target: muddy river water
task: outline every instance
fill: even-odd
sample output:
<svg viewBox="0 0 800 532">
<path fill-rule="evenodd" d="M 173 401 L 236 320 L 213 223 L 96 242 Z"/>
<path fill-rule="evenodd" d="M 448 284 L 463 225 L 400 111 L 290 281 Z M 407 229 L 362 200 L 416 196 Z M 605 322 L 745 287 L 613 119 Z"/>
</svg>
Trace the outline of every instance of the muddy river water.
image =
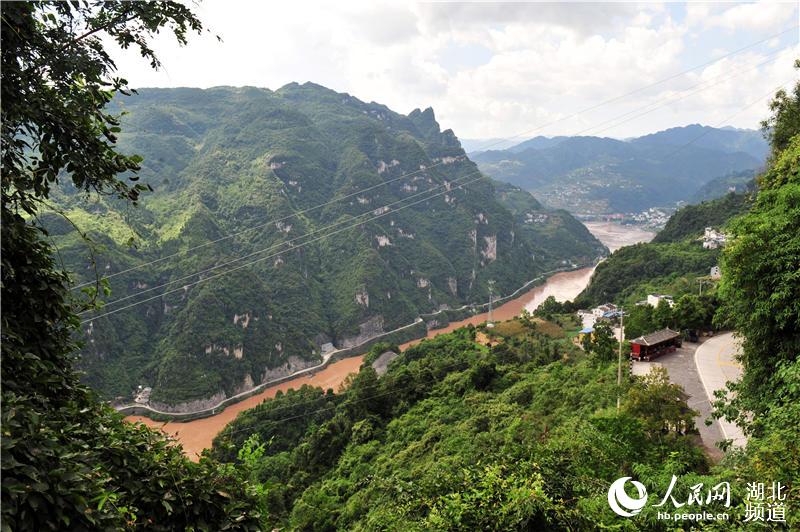
<svg viewBox="0 0 800 532">
<path fill-rule="evenodd" d="M 363 359 L 363 354 L 334 362 L 313 375 L 302 376 L 265 389 L 260 393 L 228 407 L 219 414 L 207 418 L 186 422 L 157 422 L 141 416 L 130 416 L 126 419 L 162 429 L 182 443 L 185 453 L 194 460 L 202 450 L 211 446 L 214 436 L 236 417 L 239 412 L 253 407 L 265 400 L 274 397 L 279 390 L 285 391 L 291 388 L 298 388 L 305 384 L 338 390 L 339 386 L 350 373 L 358 371 Z M 589 282 L 594 268 L 585 268 L 578 270 L 554 274 L 543 284 L 535 287 L 513 300 L 508 301 L 494 310 L 494 319 L 499 320 L 511 319 L 526 308 L 531 311 L 552 294 L 559 301 L 570 300 L 577 296 Z M 634 226 L 628 226 L 607 222 L 585 222 L 586 227 L 612 251 L 620 247 L 650 240 L 654 234 Z M 429 331 L 428 338 L 451 331 L 470 323 L 478 325 L 487 319 L 486 314 L 479 314 L 464 320 L 451 323 L 445 328 Z M 421 341 L 416 340 L 402 345 L 403 349 Z"/>
</svg>

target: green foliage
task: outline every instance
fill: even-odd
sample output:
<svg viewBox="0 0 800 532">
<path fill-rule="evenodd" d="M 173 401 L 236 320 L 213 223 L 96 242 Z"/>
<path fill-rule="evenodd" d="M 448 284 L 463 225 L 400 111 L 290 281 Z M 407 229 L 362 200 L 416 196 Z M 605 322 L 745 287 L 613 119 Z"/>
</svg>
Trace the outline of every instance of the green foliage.
<svg viewBox="0 0 800 532">
<path fill-rule="evenodd" d="M 797 135 L 800 130 L 800 85 L 796 84 L 788 94 L 784 89 L 779 89 L 770 103 L 771 116 L 762 122 L 762 128 L 771 145 L 773 158 L 779 156 L 781 152 L 787 149 L 792 141 L 793 137 Z M 800 69 L 800 58 L 794 63 L 795 69 Z"/>
<path fill-rule="evenodd" d="M 110 77 L 114 67 L 102 46 L 101 31 L 124 48 L 133 45 L 154 64 L 158 64 L 146 42 L 158 30 L 168 30 L 184 43 L 186 31 L 199 31 L 200 23 L 184 5 L 176 3 L 67 3 L 21 2 L 2 4 L 2 284 L 3 293 L 2 332 L 2 521 L 2 530 L 210 530 L 257 529 L 259 517 L 238 470 L 204 458 L 197 465 L 184 458 L 180 446 L 146 427 L 130 425 L 82 384 L 73 368 L 79 319 L 74 311 L 88 306 L 73 299 L 66 287 L 67 275 L 56 269 L 51 246 L 43 240 L 48 234 L 33 222 L 59 179 L 68 178 L 78 188 L 135 199 L 142 187 L 131 187 L 115 178 L 119 172 L 136 170 L 141 159 L 116 152 L 117 118 L 103 109 L 115 92 L 124 92 L 125 80 Z"/>
<path fill-rule="evenodd" d="M 636 377 L 623 405 L 624 412 L 642 421 L 644 427 L 650 438 L 657 438 L 674 433 L 685 434 L 696 430 L 694 424 L 694 417 L 698 414 L 686 405 L 687 396 L 679 385 L 670 383 L 667 370 L 662 367 L 653 367 L 649 373 L 642 377 Z"/>
<path fill-rule="evenodd" d="M 584 349 L 588 348 L 587 352 L 591 352 L 599 360 L 607 362 L 617 359 L 618 343 L 610 326 L 606 323 L 599 322 L 595 325 L 593 334 L 586 336 L 591 340 L 584 345 Z"/>
<path fill-rule="evenodd" d="M 548 296 L 534 311 L 534 315 L 542 318 L 546 320 L 553 320 L 556 315 L 561 314 L 570 314 L 576 310 L 575 306 L 572 302 L 568 301 L 562 303 L 557 301 L 554 296 Z"/>
<path fill-rule="evenodd" d="M 245 435 L 256 430 L 260 440 L 269 442 L 259 463 L 251 460 L 262 485 L 267 527 L 310 530 L 402 529 L 407 530 L 474 530 L 581 529 L 618 523 L 605 502 L 609 482 L 636 467 L 647 465 L 655 478 L 670 455 L 676 457 L 689 468 L 704 471 L 705 461 L 672 426 L 680 422 L 685 433 L 691 412 L 674 387 L 660 381 L 622 389 L 623 397 L 630 410 L 621 415 L 612 409 L 617 393 L 615 364 L 583 356 L 568 340 L 553 340 L 520 320 L 496 324 L 516 331 L 490 350 L 473 343 L 474 330 L 467 328 L 420 343 L 402 353 L 381 379 L 368 366 L 323 410 L 309 402 L 310 389 L 283 395 L 241 414 L 216 440 L 212 454 L 231 461 L 246 460 L 254 443 Z M 654 406 L 658 400 L 670 400 L 670 410 L 661 414 Z M 287 425 L 288 431 L 269 430 L 270 424 Z"/>
<path fill-rule="evenodd" d="M 653 318 L 653 314 L 654 308 L 649 305 L 636 305 L 625 311 L 626 313 L 624 320 L 625 337 L 630 340 L 651 332 L 657 329 L 656 325 Z"/>
<path fill-rule="evenodd" d="M 725 273 L 719 290 L 723 303 L 720 315 L 722 321 L 733 326 L 744 337 L 742 362 L 744 367 L 743 379 L 736 387 L 738 404 L 748 411 L 761 414 L 783 402 L 775 403 L 775 398 L 783 396 L 789 383 L 782 381 L 777 368 L 795 363 L 800 349 L 800 217 L 800 136 L 796 135 L 785 150 L 780 152 L 767 172 L 760 180 L 761 188 L 752 211 L 730 224 L 734 239 L 725 250 L 722 263 Z"/>
<path fill-rule="evenodd" d="M 617 249 L 609 258 L 598 264 L 590 284 L 575 300 L 575 305 L 586 308 L 612 301 L 629 305 L 645 298 L 648 293 L 671 293 L 675 298 L 682 294 L 666 290 L 671 285 L 677 285 L 679 280 L 683 291 L 693 291 L 697 289 L 696 277 L 707 276 L 711 267 L 717 264 L 720 251 L 703 249 L 699 242 L 684 241 L 675 243 L 642 243 Z"/>
</svg>

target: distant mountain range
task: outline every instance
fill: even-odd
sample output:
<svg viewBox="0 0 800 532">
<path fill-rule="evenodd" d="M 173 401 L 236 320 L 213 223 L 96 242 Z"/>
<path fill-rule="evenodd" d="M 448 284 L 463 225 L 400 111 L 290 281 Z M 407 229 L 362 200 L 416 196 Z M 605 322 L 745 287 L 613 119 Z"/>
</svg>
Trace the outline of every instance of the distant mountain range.
<svg viewBox="0 0 800 532">
<path fill-rule="evenodd" d="M 763 165 L 769 148 L 759 131 L 711 127 L 694 124 L 623 141 L 600 137 L 536 137 L 502 150 L 492 150 L 472 153 L 471 157 L 485 173 L 498 180 L 510 183 L 526 189 L 548 205 L 582 213 L 633 212 L 695 199 L 724 194 L 730 186 L 735 187 L 740 180 L 734 179 L 730 185 L 722 184 L 703 189 L 705 185 L 719 178 L 753 171 Z"/>
<path fill-rule="evenodd" d="M 508 294 L 542 273 L 571 264 L 586 264 L 607 250 L 567 212 L 544 208 L 526 191 L 504 188 L 501 194 L 466 156 L 452 130 L 441 131 L 431 108 L 401 115 L 385 107 L 309 83 L 288 85 L 276 91 L 255 88 L 147 89 L 115 102 L 126 114 L 120 138 L 122 151 L 144 156 L 141 180 L 153 188 L 136 209 L 108 197 L 87 202 L 84 195 L 64 189 L 57 203 L 95 242 L 94 258 L 69 223 L 54 213 L 41 218 L 59 247 L 60 257 L 79 282 L 91 282 L 96 275 L 110 275 L 111 295 L 99 314 L 138 304 L 84 325 L 85 345 L 81 362 L 87 381 L 108 397 L 129 398 L 136 385 L 152 387 L 151 404 L 160 409 L 197 410 L 258 384 L 319 363 L 323 346 L 350 347 L 383 332 L 415 322 L 421 314 L 488 300 L 487 281 L 496 280 L 495 294 Z"/>
</svg>

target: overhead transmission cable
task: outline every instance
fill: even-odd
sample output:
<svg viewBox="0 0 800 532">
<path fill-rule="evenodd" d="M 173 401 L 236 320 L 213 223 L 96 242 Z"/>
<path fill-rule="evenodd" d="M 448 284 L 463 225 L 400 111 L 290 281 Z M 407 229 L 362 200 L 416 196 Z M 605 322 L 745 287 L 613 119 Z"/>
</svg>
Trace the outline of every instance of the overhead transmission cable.
<svg viewBox="0 0 800 532">
<path fill-rule="evenodd" d="M 333 204 L 416 174 L 444 164 L 443 160 L 433 164 L 391 179 L 331 200 L 327 202 L 292 213 L 281 218 L 271 220 L 183 250 L 116 272 L 103 276 L 108 279 L 158 263 L 235 237 L 239 235 L 277 223 Z M 654 82 L 580 110 L 571 114 L 505 138 L 490 142 L 482 147 L 483 151 L 512 139 L 521 137 L 550 126 L 559 123 L 653 87 L 662 84 L 699 69 L 740 53 L 796 29 L 796 25 L 718 57 Z M 74 286 L 70 289 L 75 290 L 96 283 L 96 281 L 88 281 Z M 466 154 L 457 156 L 455 160 L 463 160 L 467 158 Z"/>
<path fill-rule="evenodd" d="M 118 304 L 120 302 L 134 298 L 144 294 L 184 280 L 211 271 L 221 268 L 248 258 L 257 254 L 263 253 L 275 248 L 287 245 L 296 240 L 301 239 L 337 226 L 343 223 L 348 223 L 353 221 L 353 219 L 348 219 L 350 220 L 341 221 L 331 225 L 294 238 L 294 239 L 276 244 L 268 248 L 254 252 L 225 263 L 217 265 L 202 271 L 193 273 L 178 279 L 172 280 L 157 286 L 149 288 L 113 301 L 108 303 L 108 305 Z M 706 90 L 723 82 L 734 78 L 741 74 L 759 67 L 778 58 L 773 58 L 746 69 L 742 69 L 731 75 L 729 75 L 720 80 L 715 83 L 708 85 L 690 93 L 676 97 L 674 97 L 670 100 L 626 120 L 613 125 L 606 129 L 620 125 L 623 123 L 653 111 L 659 108 L 697 93 Z M 446 183 L 438 187 L 434 187 L 410 197 L 403 198 L 384 207 L 387 207 L 402 202 L 419 195 L 426 193 L 442 186 L 452 185 L 454 183 Z M 117 310 L 104 313 L 96 317 L 100 317 L 114 313 L 118 310 L 121 310 L 125 308 L 129 308 L 131 306 L 127 306 Z M 382 208 L 372 210 L 357 216 L 356 219 L 374 212 Z M 296 248 L 298 246 L 293 246 L 281 252 L 282 253 Z M 184 287 L 192 286 L 197 283 L 190 283 Z M 691 88 L 705 84 L 706 82 L 690 87 Z M 634 111 L 635 112 L 649 106 L 645 106 Z M 628 112 L 620 116 L 625 116 L 631 114 Z M 84 314 L 91 311 L 84 311 L 80 314 Z M 143 301 L 148 301 L 153 298 L 150 298 Z M 336 230 L 333 234 L 340 232 Z M 719 79 L 720 75 L 716 78 L 711 79 Z M 172 291 L 162 294 L 172 293 Z M 182 287 L 177 290 L 185 289 Z M 594 129 L 593 127 L 588 129 Z M 462 176 L 460 179 L 466 176 Z M 370 220 L 366 220 L 364 223 Z M 270 255 L 271 257 L 275 255 Z M 607 121 L 603 123 L 609 122 Z"/>
<path fill-rule="evenodd" d="M 377 219 L 400 211 L 415 205 L 425 202 L 449 192 L 454 189 L 462 189 L 472 183 L 482 179 L 483 177 L 480 171 L 476 171 L 471 174 L 478 174 L 478 177 L 467 182 L 461 183 L 457 185 L 450 190 L 446 190 L 420 200 L 380 214 L 373 217 L 299 244 L 291 248 L 272 254 L 254 260 L 208 277 L 186 284 L 181 287 L 167 291 L 95 316 L 82 320 L 81 323 L 87 323 L 116 313 L 185 289 L 203 282 L 211 280 L 274 257 L 295 249 L 301 248 L 307 245 L 365 224 Z"/>
<path fill-rule="evenodd" d="M 645 111 L 603 129 L 598 130 L 598 132 L 606 131 L 671 104 L 735 78 L 742 74 L 758 68 L 779 58 L 774 56 L 773 58 L 737 71 L 732 74 L 721 75 L 683 90 L 688 90 L 705 85 L 694 91 L 669 98 L 665 101 L 655 104 L 648 104 L 580 131 L 572 136 L 576 136 L 618 119 L 646 109 Z M 352 221 L 351 219 L 341 221 L 294 238 L 290 240 L 281 242 L 264 249 L 250 253 L 227 262 L 213 266 L 205 270 L 174 279 L 156 286 L 150 287 L 106 303 L 106 305 L 110 305 L 125 301 L 201 274 L 221 268 L 282 246 L 288 245 L 297 240 Z M 386 208 L 423 194 L 428 191 L 424 191 L 381 207 Z M 368 215 L 376 209 L 371 210 L 355 217 L 357 218 Z M 781 55 L 787 51 L 782 51 L 770 55 Z M 432 187 L 429 191 L 447 185 L 441 185 L 437 187 Z M 78 314 L 84 314 L 91 311 L 87 310 Z M 715 83 L 708 83 L 715 80 Z"/>
<path fill-rule="evenodd" d="M 691 96 L 714 87 L 748 72 L 756 69 L 768 63 L 776 61 L 780 57 L 773 57 L 773 58 L 745 69 L 740 70 L 728 77 L 719 80 L 707 86 L 700 88 L 689 93 L 674 97 L 669 101 L 663 103 L 611 125 L 593 132 L 595 134 L 601 133 L 617 127 L 655 111 L 663 107 L 684 99 Z M 643 109 L 648 106 L 635 110 L 636 111 Z M 690 87 L 690 89 L 697 86 L 697 85 Z M 785 51 L 780 53 L 785 53 Z"/>
<path fill-rule="evenodd" d="M 485 150 L 493 146 L 507 142 L 508 140 L 521 137 L 580 115 L 617 101 L 672 80 L 691 72 L 718 62 L 735 55 L 794 30 L 798 29 L 798 25 L 793 25 L 785 29 L 762 39 L 703 63 L 669 76 L 647 85 L 637 88 L 618 96 L 613 97 L 560 118 L 508 137 L 494 141 L 484 146 L 481 151 Z"/>
<path fill-rule="evenodd" d="M 267 419 L 257 425 L 251 425 L 227 431 L 221 431 L 220 434 L 224 437 L 230 437 L 238 433 L 259 428 L 268 423 L 279 424 L 296 419 L 325 412 L 334 409 L 339 406 L 335 404 L 310 412 L 299 414 L 276 420 L 271 419 Z M 720 121 L 718 125 L 722 125 L 772 94 L 792 80 L 788 80 L 764 95 L 746 105 L 735 113 Z M 386 392 L 351 401 L 350 403 L 361 402 L 387 396 L 408 387 L 401 386 Z M 284 405 L 275 409 L 271 412 L 302 406 L 316 402 L 316 400 L 311 400 L 291 405 Z M 672 155 L 692 144 L 709 133 L 705 132 L 678 148 L 670 154 Z M 453 364 L 444 366 L 439 369 L 451 368 L 459 365 L 464 361 L 460 361 Z M 430 379 L 422 382 L 432 382 L 439 379 Z M 370 388 L 375 388 L 379 384 L 373 384 Z"/>
<path fill-rule="evenodd" d="M 352 218 L 344 219 L 324 227 L 316 229 L 285 241 L 279 242 L 261 250 L 254 251 L 224 263 L 218 264 L 194 273 L 188 274 L 182 277 L 168 281 L 159 285 L 140 290 L 132 294 L 107 302 L 106 306 L 119 303 L 159 289 L 188 279 L 195 276 L 210 272 L 272 250 L 285 246 L 291 246 L 286 251 L 295 248 L 293 242 L 344 224 L 349 224 L 358 219 L 394 206 L 437 189 L 451 187 L 466 176 L 462 176 L 456 180 L 438 185 L 379 207 L 371 209 Z M 92 310 L 87 310 L 78 314 L 84 314 Z"/>
<path fill-rule="evenodd" d="M 623 124 L 693 95 L 714 87 L 748 72 L 759 68 L 769 63 L 776 61 L 781 58 L 780 56 L 793 50 L 785 50 L 775 52 L 766 56 L 771 58 L 754 65 L 737 70 L 732 73 L 728 72 L 724 73 L 681 90 L 680 92 L 689 91 L 696 88 L 694 91 L 669 97 L 662 101 L 650 103 L 581 130 L 571 136 L 578 136 L 591 131 L 595 135 L 616 127 Z M 604 128 L 598 129 L 597 128 L 621 118 L 624 118 L 640 111 L 645 111 Z"/>
</svg>

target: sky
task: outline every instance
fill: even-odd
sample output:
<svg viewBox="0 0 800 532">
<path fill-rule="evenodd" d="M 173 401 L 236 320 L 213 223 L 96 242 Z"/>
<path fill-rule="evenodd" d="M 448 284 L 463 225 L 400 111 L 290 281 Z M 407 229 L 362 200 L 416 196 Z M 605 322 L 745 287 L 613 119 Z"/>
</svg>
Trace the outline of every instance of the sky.
<svg viewBox="0 0 800 532">
<path fill-rule="evenodd" d="M 184 48 L 162 33 L 153 42 L 164 68 L 156 72 L 133 51 L 114 50 L 113 54 L 121 75 L 135 87 L 171 87 L 256 86 L 275 90 L 288 83 L 311 81 L 364 100 L 381 103 L 400 113 L 432 107 L 440 124 L 462 138 L 519 140 L 538 135 L 593 135 L 626 138 L 686 124 L 756 128 L 765 116 L 770 93 L 800 78 L 792 63 L 800 54 L 798 2 L 714 3 L 431 3 L 364 1 L 311 2 L 303 1 L 205 0 L 193 7 L 210 32 L 193 38 Z"/>
</svg>

